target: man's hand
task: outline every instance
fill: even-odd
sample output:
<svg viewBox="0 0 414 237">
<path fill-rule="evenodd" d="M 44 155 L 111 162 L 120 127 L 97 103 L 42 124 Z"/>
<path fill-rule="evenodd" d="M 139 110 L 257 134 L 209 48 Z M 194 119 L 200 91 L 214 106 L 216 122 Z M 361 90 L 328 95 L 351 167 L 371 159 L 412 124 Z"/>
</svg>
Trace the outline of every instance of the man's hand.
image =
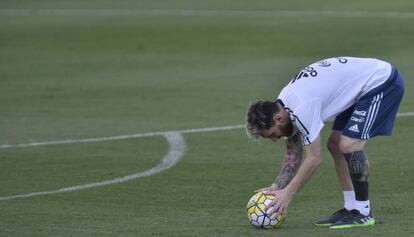
<svg viewBox="0 0 414 237">
<path fill-rule="evenodd" d="M 288 207 L 292 199 L 293 195 L 293 193 L 288 190 L 287 188 L 280 190 L 267 191 L 263 191 L 264 194 L 274 195 L 275 197 L 270 204 L 266 207 L 266 211 L 267 211 L 269 216 L 272 216 L 275 212 L 277 217 L 280 213 L 281 214 L 286 217 Z"/>
</svg>

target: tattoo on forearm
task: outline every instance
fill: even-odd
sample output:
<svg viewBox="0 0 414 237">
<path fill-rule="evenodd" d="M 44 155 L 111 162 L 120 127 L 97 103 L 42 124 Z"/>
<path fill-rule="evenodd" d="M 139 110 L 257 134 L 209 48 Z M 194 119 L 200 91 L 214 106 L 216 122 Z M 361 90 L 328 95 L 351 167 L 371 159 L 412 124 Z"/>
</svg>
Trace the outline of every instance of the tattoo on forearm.
<svg viewBox="0 0 414 237">
<path fill-rule="evenodd" d="M 300 135 L 298 134 L 291 138 L 286 141 L 287 149 L 283 163 L 282 168 L 274 183 L 278 189 L 282 189 L 288 185 L 295 175 L 300 165 L 302 157 L 303 151 L 303 147 Z"/>
</svg>

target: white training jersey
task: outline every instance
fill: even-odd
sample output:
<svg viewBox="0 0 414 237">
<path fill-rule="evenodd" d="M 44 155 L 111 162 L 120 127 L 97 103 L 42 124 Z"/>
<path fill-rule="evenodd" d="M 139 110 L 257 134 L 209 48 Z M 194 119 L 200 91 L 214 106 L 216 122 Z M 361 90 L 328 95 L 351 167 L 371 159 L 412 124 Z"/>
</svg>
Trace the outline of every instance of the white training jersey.
<svg viewBox="0 0 414 237">
<path fill-rule="evenodd" d="M 385 82 L 391 74 L 392 68 L 391 64 L 377 59 L 367 58 L 343 57 L 326 59 L 312 64 L 301 70 L 279 94 L 278 98 L 289 113 L 292 121 L 302 135 L 304 146 L 312 143 L 318 136 L 325 122 L 341 113 L 351 106 L 364 95 L 369 91 Z"/>
</svg>

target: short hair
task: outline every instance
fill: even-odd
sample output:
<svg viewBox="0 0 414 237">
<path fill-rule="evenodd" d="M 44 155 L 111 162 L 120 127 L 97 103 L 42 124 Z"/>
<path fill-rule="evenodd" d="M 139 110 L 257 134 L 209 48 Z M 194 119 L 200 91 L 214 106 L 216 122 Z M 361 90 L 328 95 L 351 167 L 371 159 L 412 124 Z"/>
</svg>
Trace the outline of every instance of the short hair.
<svg viewBox="0 0 414 237">
<path fill-rule="evenodd" d="M 258 139 L 260 136 L 260 131 L 263 129 L 269 129 L 274 125 L 273 116 L 275 114 L 278 112 L 277 102 L 273 102 L 269 101 L 260 100 L 255 103 L 251 105 L 247 112 L 246 117 L 246 132 L 248 136 L 253 139 Z"/>
</svg>

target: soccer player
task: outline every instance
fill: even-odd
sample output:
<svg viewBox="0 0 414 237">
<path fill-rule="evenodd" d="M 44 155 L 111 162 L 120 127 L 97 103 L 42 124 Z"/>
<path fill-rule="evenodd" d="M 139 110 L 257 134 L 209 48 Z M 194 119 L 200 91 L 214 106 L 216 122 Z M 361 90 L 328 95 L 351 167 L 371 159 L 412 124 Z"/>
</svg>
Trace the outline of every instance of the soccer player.
<svg viewBox="0 0 414 237">
<path fill-rule="evenodd" d="M 250 137 L 256 139 L 260 137 L 266 138 L 276 141 L 281 138 L 285 140 L 287 148 L 280 173 L 271 186 L 256 190 L 277 196 L 266 208 L 275 207 L 269 211 L 269 215 L 276 212 L 285 214 L 294 194 L 309 180 L 322 161 L 321 152 L 321 131 L 327 121 L 335 118 L 327 143 L 328 149 L 333 158 L 337 174 L 343 191 L 344 207 L 330 216 L 316 221 L 316 226 L 328 226 L 332 228 L 345 228 L 371 226 L 376 222 L 372 215 L 368 192 L 369 164 L 364 148 L 368 140 L 378 135 L 391 135 L 398 108 L 404 93 L 404 82 L 396 67 L 387 62 L 372 58 L 338 57 L 319 61 L 308 66 L 299 72 L 280 93 L 276 101 L 259 101 L 249 107 L 247 114 L 246 131 Z M 307 157 L 301 163 L 303 150 Z"/>
</svg>

